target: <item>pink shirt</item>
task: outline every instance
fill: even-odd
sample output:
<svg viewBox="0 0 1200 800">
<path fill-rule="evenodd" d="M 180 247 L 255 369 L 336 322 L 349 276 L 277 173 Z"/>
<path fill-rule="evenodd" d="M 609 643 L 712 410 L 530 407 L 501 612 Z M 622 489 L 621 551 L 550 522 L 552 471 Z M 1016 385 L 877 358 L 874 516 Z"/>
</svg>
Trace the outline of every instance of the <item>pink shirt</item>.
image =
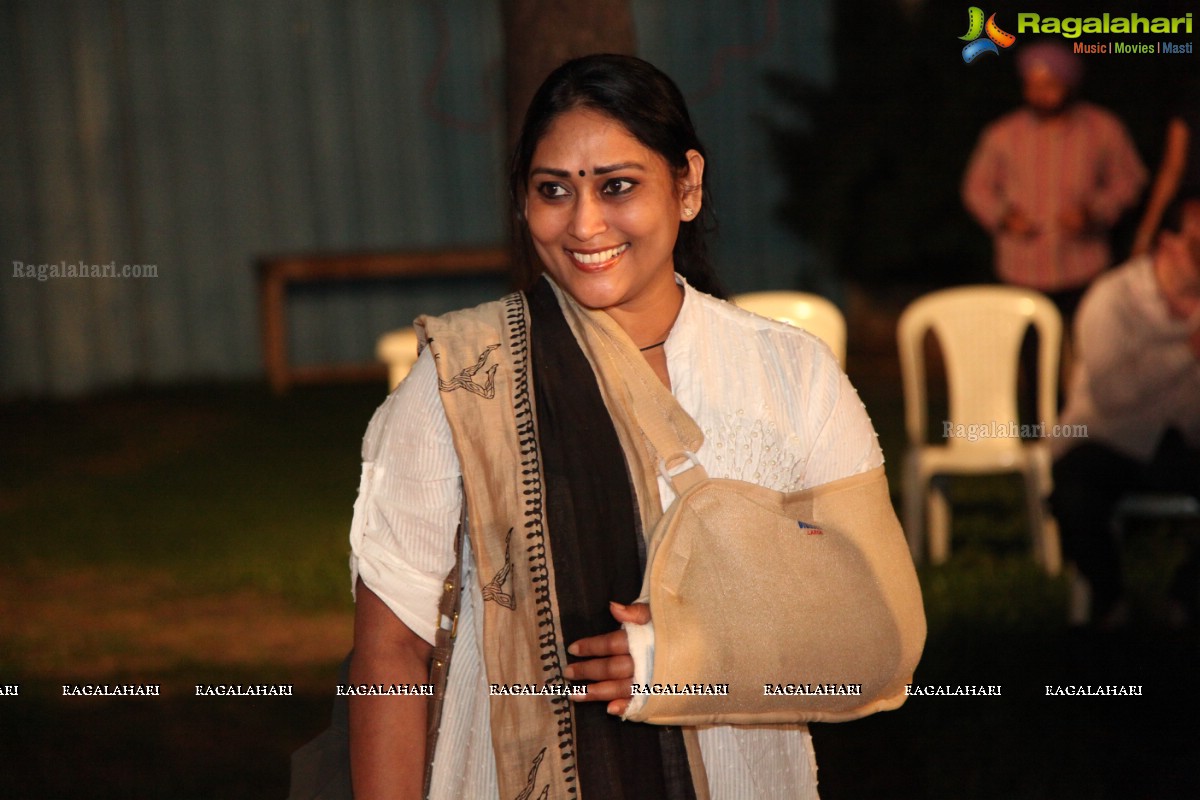
<svg viewBox="0 0 1200 800">
<path fill-rule="evenodd" d="M 1092 104 L 1079 102 L 1060 118 L 1046 121 L 1027 109 L 1016 110 L 986 127 L 968 165 L 962 189 L 964 204 L 980 223 L 994 234 L 996 272 L 1005 282 L 1050 292 L 1081 287 L 1112 263 L 1106 232 L 1137 199 L 1148 176 L 1124 125 L 1112 113 Z M 1036 226 L 1033 235 L 1021 236 L 999 230 L 1004 219 L 1012 209 L 1020 209 Z M 1083 209 L 1092 223 L 1081 234 L 1071 234 L 1060 228 L 1059 215 L 1075 209 Z"/>
</svg>

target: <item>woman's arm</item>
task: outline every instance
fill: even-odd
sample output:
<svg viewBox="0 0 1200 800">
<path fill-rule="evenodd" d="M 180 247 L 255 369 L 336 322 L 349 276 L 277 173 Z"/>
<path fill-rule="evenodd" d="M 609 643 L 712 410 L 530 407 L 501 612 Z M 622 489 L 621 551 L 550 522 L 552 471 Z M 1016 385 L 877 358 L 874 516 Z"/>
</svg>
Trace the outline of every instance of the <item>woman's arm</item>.
<svg viewBox="0 0 1200 800">
<path fill-rule="evenodd" d="M 427 696 L 354 695 L 349 698 L 351 770 L 354 795 L 357 800 L 401 799 L 416 800 L 422 796 L 426 734 Z M 351 684 L 423 684 L 428 681 L 431 646 L 408 628 L 360 579 L 357 584 L 354 647 L 350 668 Z"/>
<path fill-rule="evenodd" d="M 404 382 L 390 395 L 371 420 L 363 445 L 363 471 L 350 534 L 351 564 L 356 600 L 354 646 L 349 677 L 354 684 L 426 684 L 444 579 L 455 562 L 454 539 L 461 508 L 460 470 L 438 392 L 436 369 L 430 352 L 423 353 Z M 422 792 L 428 697 L 416 695 L 350 695 L 351 775 L 357 800 L 381 798 L 419 798 Z"/>
</svg>

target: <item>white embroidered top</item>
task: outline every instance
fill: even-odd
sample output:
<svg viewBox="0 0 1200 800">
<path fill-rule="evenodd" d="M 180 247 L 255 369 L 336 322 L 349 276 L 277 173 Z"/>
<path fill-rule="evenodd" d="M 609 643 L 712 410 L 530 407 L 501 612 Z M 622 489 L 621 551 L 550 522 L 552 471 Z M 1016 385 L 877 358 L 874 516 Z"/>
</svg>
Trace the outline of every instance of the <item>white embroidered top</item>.
<svg viewBox="0 0 1200 800">
<path fill-rule="evenodd" d="M 685 286 L 685 301 L 665 347 L 673 394 L 704 430 L 705 442 L 696 455 L 710 476 L 751 481 L 782 492 L 806 489 L 874 468 L 884 461 L 873 428 L 858 396 L 827 347 L 808 332 L 756 316 Z M 358 576 L 416 633 L 432 643 L 443 579 L 453 565 L 453 537 L 460 511 L 459 466 L 438 392 L 434 362 L 425 352 L 409 376 L 376 412 L 364 437 L 362 478 L 351 531 L 351 586 Z M 435 798 L 496 798 L 498 793 L 490 739 L 487 693 L 482 654 L 482 600 L 469 547 L 465 549 L 462 608 L 445 703 L 431 796 Z M 713 800 L 744 800 L 816 798 L 816 762 L 806 725 L 757 727 L 714 727 L 701 730 L 699 736 Z M 665 508 L 673 498 L 669 487 L 659 479 Z M 643 657 L 638 665 L 639 675 L 649 672 Z"/>
</svg>

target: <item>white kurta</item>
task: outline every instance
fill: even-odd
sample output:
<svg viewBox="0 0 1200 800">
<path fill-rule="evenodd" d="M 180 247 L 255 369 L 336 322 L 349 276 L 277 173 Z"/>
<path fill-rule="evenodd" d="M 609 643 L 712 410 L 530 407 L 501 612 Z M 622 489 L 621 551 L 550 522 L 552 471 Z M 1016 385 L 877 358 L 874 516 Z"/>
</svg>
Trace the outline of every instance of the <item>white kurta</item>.
<svg viewBox="0 0 1200 800">
<path fill-rule="evenodd" d="M 683 306 L 665 347 L 673 394 L 704 431 L 705 441 L 696 456 L 711 477 L 746 480 L 786 493 L 809 488 L 880 466 L 883 457 L 864 407 L 826 345 L 802 330 L 755 316 L 687 287 Z M 434 363 L 426 351 L 407 378 L 376 412 L 364 437 L 362 478 L 351 533 L 351 581 L 359 577 L 416 633 L 432 644 L 444 577 L 454 564 L 453 537 L 460 511 L 459 465 L 438 392 Z M 487 691 L 482 654 L 482 600 L 469 546 L 464 553 L 464 591 L 439 743 L 432 798 L 496 798 L 498 794 L 490 737 Z M 720 727 L 701 729 L 700 740 L 713 800 L 744 800 L 816 798 L 816 766 L 806 726 Z M 665 507 L 672 500 L 670 489 L 659 479 Z"/>
</svg>

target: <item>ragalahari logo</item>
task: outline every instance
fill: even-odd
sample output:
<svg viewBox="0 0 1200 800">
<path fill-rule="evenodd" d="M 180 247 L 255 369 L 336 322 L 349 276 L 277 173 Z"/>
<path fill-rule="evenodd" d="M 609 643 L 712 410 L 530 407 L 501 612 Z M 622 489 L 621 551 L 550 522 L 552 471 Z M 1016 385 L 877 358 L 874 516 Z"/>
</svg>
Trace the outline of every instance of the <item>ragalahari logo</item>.
<svg viewBox="0 0 1200 800">
<path fill-rule="evenodd" d="M 973 6 L 968 9 L 968 32 L 959 39 L 969 43 L 962 49 L 962 56 L 965 63 L 970 63 L 983 53 L 999 54 L 999 48 L 1008 48 L 1016 41 L 1015 36 L 1000 29 L 996 22 L 994 13 L 984 21 L 984 13 L 981 8 Z M 986 33 L 987 38 L 979 38 Z"/>
</svg>

